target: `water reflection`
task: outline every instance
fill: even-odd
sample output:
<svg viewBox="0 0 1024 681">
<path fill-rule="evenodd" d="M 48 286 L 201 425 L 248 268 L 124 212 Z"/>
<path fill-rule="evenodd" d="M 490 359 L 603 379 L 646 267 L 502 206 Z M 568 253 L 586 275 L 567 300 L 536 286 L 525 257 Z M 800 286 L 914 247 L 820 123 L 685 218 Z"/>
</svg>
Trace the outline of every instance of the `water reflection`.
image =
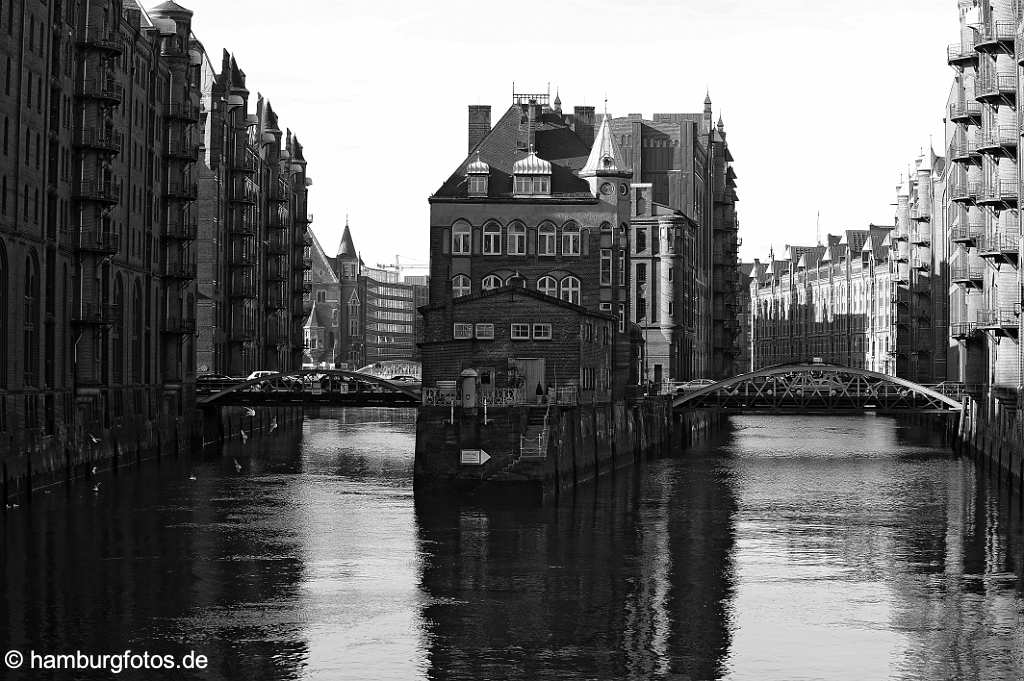
<svg viewBox="0 0 1024 681">
<path fill-rule="evenodd" d="M 193 649 L 210 657 L 212 669 L 185 679 L 717 679 L 1014 679 L 1024 677 L 1024 529 L 1020 501 L 971 462 L 956 459 L 925 429 L 882 418 L 738 418 L 724 441 L 677 459 L 656 461 L 579 490 L 554 506 L 502 505 L 466 507 L 413 497 L 414 412 L 389 410 L 325 411 L 298 430 L 230 445 L 210 458 L 170 459 L 100 478 L 100 493 L 82 484 L 46 495 L 0 520 L 0 649 L 112 652 L 128 649 L 180 654 Z M 54 677 L 109 680 L 108 672 Z"/>
</svg>

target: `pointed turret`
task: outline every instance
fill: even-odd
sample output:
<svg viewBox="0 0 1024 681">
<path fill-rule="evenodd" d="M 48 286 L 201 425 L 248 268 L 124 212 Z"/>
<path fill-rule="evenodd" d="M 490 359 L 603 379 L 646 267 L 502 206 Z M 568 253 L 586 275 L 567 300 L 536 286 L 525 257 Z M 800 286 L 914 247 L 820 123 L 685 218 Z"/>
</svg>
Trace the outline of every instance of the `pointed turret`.
<svg viewBox="0 0 1024 681">
<path fill-rule="evenodd" d="M 611 131 L 610 118 L 606 115 L 602 121 L 594 142 L 587 162 L 579 174 L 584 177 L 592 177 L 602 173 L 620 173 L 626 170 L 623 166 L 623 157 Z"/>
<path fill-rule="evenodd" d="M 351 234 L 347 218 L 340 244 L 337 253 L 337 258 L 356 258 L 357 254 Z"/>
<path fill-rule="evenodd" d="M 562 110 L 561 108 L 562 104 L 560 97 L 560 92 L 556 87 L 556 96 L 553 105 L 553 110 L 560 114 Z"/>
</svg>

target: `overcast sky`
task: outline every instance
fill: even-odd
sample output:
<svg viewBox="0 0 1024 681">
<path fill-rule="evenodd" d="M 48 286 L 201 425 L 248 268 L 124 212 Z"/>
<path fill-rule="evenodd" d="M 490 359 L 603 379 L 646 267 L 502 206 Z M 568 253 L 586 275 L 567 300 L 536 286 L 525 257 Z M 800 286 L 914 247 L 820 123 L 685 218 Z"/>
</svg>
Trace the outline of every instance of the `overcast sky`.
<svg viewBox="0 0 1024 681">
<path fill-rule="evenodd" d="M 348 0 L 245 0 L 179 0 L 195 12 L 193 31 L 215 58 L 224 47 L 235 54 L 251 92 L 261 91 L 304 145 L 312 185 L 310 201 L 314 231 L 329 254 L 335 251 L 348 213 L 356 246 L 368 264 L 383 262 L 427 263 L 428 199 L 466 155 L 467 104 L 491 104 L 495 121 L 510 105 L 513 80 L 521 92 L 560 88 L 564 109 L 585 103 L 600 107 L 606 93 L 611 114 L 700 111 L 708 87 L 716 114 L 723 114 L 738 177 L 743 259 L 765 258 L 770 245 L 814 242 L 817 211 L 824 232 L 891 223 L 898 178 L 934 134 L 935 148 L 941 154 L 944 108 L 953 74 L 945 62 L 945 46 L 958 36 L 955 0 L 850 0 L 842 2 L 720 0 L 712 3 L 694 0 L 549 0 L 511 5 L 474 0 L 355 2 Z"/>
</svg>

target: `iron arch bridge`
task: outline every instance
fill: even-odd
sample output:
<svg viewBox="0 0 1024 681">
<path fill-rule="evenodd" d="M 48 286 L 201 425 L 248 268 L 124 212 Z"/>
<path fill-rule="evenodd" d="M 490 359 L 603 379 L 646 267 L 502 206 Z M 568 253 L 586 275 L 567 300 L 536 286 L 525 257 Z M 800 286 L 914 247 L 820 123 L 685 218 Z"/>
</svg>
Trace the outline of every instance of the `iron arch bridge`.
<svg viewBox="0 0 1024 681">
<path fill-rule="evenodd" d="M 960 396 L 955 389 L 947 390 L 940 386 L 931 388 L 899 378 L 870 371 L 820 363 L 781 365 L 734 377 L 675 398 L 672 407 L 677 410 L 714 408 L 733 412 L 821 413 L 856 412 L 901 413 L 959 413 L 963 406 L 955 399 Z"/>
<path fill-rule="evenodd" d="M 307 369 L 295 371 L 271 374 L 229 385 L 217 386 L 213 392 L 197 399 L 198 406 L 216 406 L 243 405 L 247 406 L 305 404 L 349 406 L 410 407 L 419 405 L 421 398 L 418 390 L 379 377 L 346 370 L 318 369 Z"/>
</svg>

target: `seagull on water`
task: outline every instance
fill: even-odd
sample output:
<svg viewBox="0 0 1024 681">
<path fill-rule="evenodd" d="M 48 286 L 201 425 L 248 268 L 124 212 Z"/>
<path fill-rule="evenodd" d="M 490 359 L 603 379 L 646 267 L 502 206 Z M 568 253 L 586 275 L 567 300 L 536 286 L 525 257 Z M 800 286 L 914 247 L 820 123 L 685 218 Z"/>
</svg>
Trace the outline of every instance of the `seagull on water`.
<svg viewBox="0 0 1024 681">
<path fill-rule="evenodd" d="M 278 423 L 276 417 L 273 417 L 269 425 L 269 431 L 267 432 L 271 433 L 275 431 L 278 427 Z"/>
<path fill-rule="evenodd" d="M 100 492 L 101 483 L 96 483 L 92 489 L 92 490 L 95 494 Z"/>
<path fill-rule="evenodd" d="M 91 471 L 90 471 L 92 476 L 95 476 L 97 472 L 97 468 L 95 465 L 91 467 Z"/>
<path fill-rule="evenodd" d="M 91 443 L 95 445 L 101 443 L 101 439 L 92 433 L 88 433 Z"/>
<path fill-rule="evenodd" d="M 236 460 L 238 459 L 234 457 L 233 462 L 236 473 L 241 473 L 242 471 L 242 465 Z"/>
<path fill-rule="evenodd" d="M 247 442 L 249 435 L 246 433 L 244 429 L 241 429 L 240 432 L 241 439 L 244 445 Z"/>
<path fill-rule="evenodd" d="M 254 409 L 250 407 L 246 407 L 245 406 L 244 411 L 245 416 L 252 417 L 253 417 L 257 414 L 256 413 Z"/>
<path fill-rule="evenodd" d="M 187 478 L 191 481 L 195 481 L 197 480 L 197 476 L 193 473 L 190 473 L 189 478 Z"/>
</svg>

